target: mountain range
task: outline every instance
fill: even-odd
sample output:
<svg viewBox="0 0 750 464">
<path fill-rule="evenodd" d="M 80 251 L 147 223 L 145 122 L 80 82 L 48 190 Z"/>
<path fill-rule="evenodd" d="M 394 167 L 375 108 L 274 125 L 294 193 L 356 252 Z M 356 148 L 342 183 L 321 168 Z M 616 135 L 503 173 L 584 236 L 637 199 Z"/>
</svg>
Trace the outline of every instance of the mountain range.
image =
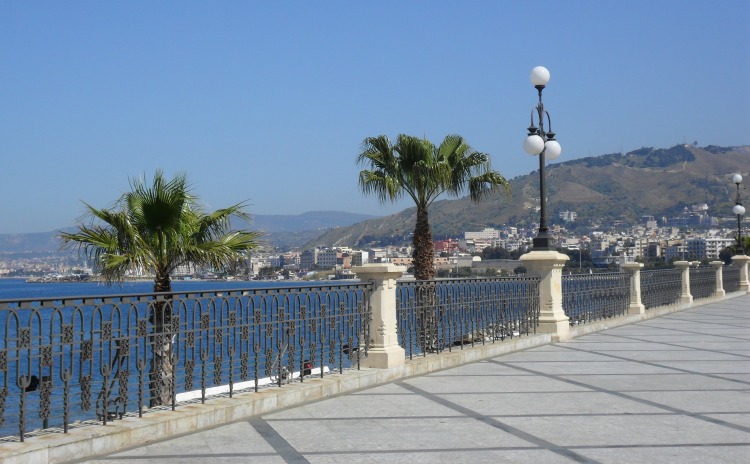
<svg viewBox="0 0 750 464">
<path fill-rule="evenodd" d="M 320 235 L 326 230 L 333 228 L 348 226 L 366 220 L 375 218 L 378 216 L 364 214 L 332 211 L 316 211 L 293 215 L 253 215 L 252 224 L 241 223 L 231 224 L 235 228 L 249 228 L 262 231 L 266 234 L 264 238 L 269 244 L 283 248 L 299 246 Z M 60 243 L 58 239 L 59 231 L 51 231 L 38 233 L 0 234 L 0 253 L 44 253 L 58 251 Z M 74 228 L 69 227 L 59 230 L 74 231 Z"/>
<path fill-rule="evenodd" d="M 626 153 L 615 153 L 547 165 L 547 193 L 548 217 L 551 224 L 558 222 L 558 213 L 566 210 L 577 212 L 577 220 L 573 227 L 606 225 L 618 221 L 635 224 L 646 214 L 658 218 L 678 216 L 684 209 L 697 204 L 707 203 L 711 216 L 730 217 L 736 188 L 729 178 L 736 172 L 746 174 L 750 167 L 750 146 L 734 147 L 677 145 L 670 148 L 655 148 L 645 147 Z M 465 198 L 435 201 L 430 209 L 430 221 L 434 238 L 459 237 L 463 232 L 507 225 L 530 225 L 539 221 L 539 170 L 509 180 L 510 192 L 496 193 L 477 203 Z M 307 244 L 307 246 L 320 245 L 378 246 L 408 242 L 415 224 L 416 208 L 410 208 L 396 214 L 329 231 Z"/>
</svg>

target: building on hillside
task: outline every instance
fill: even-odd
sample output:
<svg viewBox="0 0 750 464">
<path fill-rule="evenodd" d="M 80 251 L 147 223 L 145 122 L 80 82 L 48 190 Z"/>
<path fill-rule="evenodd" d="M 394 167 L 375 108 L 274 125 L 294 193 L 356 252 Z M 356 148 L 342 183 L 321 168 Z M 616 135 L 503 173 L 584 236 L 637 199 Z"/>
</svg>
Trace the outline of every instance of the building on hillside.
<svg viewBox="0 0 750 464">
<path fill-rule="evenodd" d="M 316 264 L 319 269 L 331 269 L 335 268 L 340 254 L 339 250 L 331 249 L 329 250 L 323 250 L 318 252 Z"/>
<path fill-rule="evenodd" d="M 317 259 L 318 249 L 308 250 L 303 251 L 300 255 L 300 269 L 304 271 L 309 271 L 315 269 Z"/>
<path fill-rule="evenodd" d="M 685 260 L 689 259 L 688 251 L 686 245 L 681 243 L 678 243 L 669 245 L 665 249 L 665 261 L 670 262 L 674 260 Z"/>
<path fill-rule="evenodd" d="M 560 247 L 565 249 L 572 250 L 579 250 L 581 245 L 581 240 L 577 237 L 567 237 L 559 242 Z"/>
<path fill-rule="evenodd" d="M 639 256 L 645 259 L 652 259 L 659 258 L 662 252 L 662 248 L 658 240 L 650 239 L 642 239 L 640 238 L 634 241 L 634 248 L 635 256 Z"/>
<path fill-rule="evenodd" d="M 413 258 L 411 257 L 393 257 L 389 259 L 392 264 L 403 266 L 407 266 L 408 267 L 412 265 Z"/>
<path fill-rule="evenodd" d="M 496 242 L 496 246 L 500 246 L 509 251 L 516 251 L 528 245 L 528 240 L 510 239 L 505 240 L 500 240 Z"/>
<path fill-rule="evenodd" d="M 369 255 L 370 259 L 370 262 L 377 263 L 382 263 L 389 262 L 387 258 L 387 250 L 380 248 L 375 248 L 370 251 Z"/>
<path fill-rule="evenodd" d="M 178 266 L 172 273 L 172 276 L 177 278 L 184 277 L 192 276 L 196 274 L 197 270 L 194 264 L 189 263 Z"/>
<path fill-rule="evenodd" d="M 685 207 L 682 213 L 677 217 L 668 219 L 667 224 L 673 227 L 710 227 L 718 225 L 718 218 L 710 216 L 708 212 L 708 206 L 705 204 L 694 205 L 690 208 Z"/>
<path fill-rule="evenodd" d="M 296 251 L 292 251 L 284 254 L 284 267 L 290 269 L 299 269 L 301 261 L 301 253 Z"/>
<path fill-rule="evenodd" d="M 446 240 L 438 240 L 434 242 L 435 252 L 439 254 L 444 252 L 449 254 L 457 251 L 460 247 L 459 242 L 452 239 L 448 239 Z"/>
<path fill-rule="evenodd" d="M 734 244 L 736 240 L 725 238 L 696 238 L 687 240 L 687 254 L 690 259 L 701 259 L 705 258 L 712 259 L 718 259 L 720 251 L 725 248 Z"/>
<path fill-rule="evenodd" d="M 489 240 L 496 239 L 500 238 L 500 231 L 496 229 L 492 228 L 486 228 L 482 231 L 476 232 L 464 232 L 464 240 Z"/>
<path fill-rule="evenodd" d="M 352 253 L 351 262 L 352 266 L 361 266 L 369 263 L 370 252 L 366 251 L 356 251 Z"/>
<path fill-rule="evenodd" d="M 642 221 L 645 225 L 647 229 L 656 229 L 658 226 L 658 222 L 655 220 L 654 216 L 649 215 L 645 215 L 641 217 L 641 223 Z"/>
<path fill-rule="evenodd" d="M 558 213 L 561 220 L 566 223 L 571 223 L 575 222 L 577 217 L 577 213 L 574 211 L 562 211 Z"/>
<path fill-rule="evenodd" d="M 612 254 L 608 251 L 596 250 L 592 252 L 592 262 L 594 267 L 601 268 L 621 265 L 625 263 L 630 263 L 635 262 L 635 257 L 624 253 L 618 254 L 620 255 Z"/>
</svg>

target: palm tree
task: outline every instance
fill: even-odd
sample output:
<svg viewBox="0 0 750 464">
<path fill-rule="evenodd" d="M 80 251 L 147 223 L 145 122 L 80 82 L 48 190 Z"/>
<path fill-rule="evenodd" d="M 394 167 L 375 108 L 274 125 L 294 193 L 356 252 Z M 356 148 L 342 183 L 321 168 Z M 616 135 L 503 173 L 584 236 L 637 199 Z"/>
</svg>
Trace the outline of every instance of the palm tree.
<svg viewBox="0 0 750 464">
<path fill-rule="evenodd" d="M 245 204 L 241 203 L 206 214 L 192 193 L 185 174 L 178 174 L 170 180 L 166 180 L 161 170 L 157 170 L 150 185 L 143 179 L 130 179 L 131 191 L 122 195 L 111 209 L 98 209 L 86 203 L 88 224 L 80 224 L 76 233 L 61 233 L 62 247 L 76 246 L 96 264 L 107 284 L 121 283 L 129 271 L 154 273 L 154 292 L 171 292 L 171 275 L 179 266 L 191 264 L 219 269 L 233 265 L 248 252 L 259 245 L 260 233 L 253 231 L 231 231 L 230 218 L 236 217 L 248 220 L 249 216 L 243 211 Z M 171 360 L 173 334 L 171 324 L 171 300 L 153 302 L 151 314 L 153 350 L 150 371 L 151 406 L 170 403 L 173 371 Z"/>
<path fill-rule="evenodd" d="M 502 187 L 509 192 L 508 183 L 500 173 L 490 169 L 490 155 L 474 151 L 459 135 L 448 135 L 438 147 L 426 139 L 400 134 L 394 146 L 386 135 L 365 138 L 357 163 L 368 167 L 359 173 L 359 184 L 364 194 L 376 194 L 381 202 L 396 201 L 404 195 L 411 197 L 416 206 L 416 223 L 413 238 L 413 262 L 415 278 L 419 280 L 430 280 L 434 278 L 434 246 L 428 216 L 428 209 L 432 202 L 443 194 L 458 196 L 468 190 L 471 200 L 478 201 Z"/>
</svg>

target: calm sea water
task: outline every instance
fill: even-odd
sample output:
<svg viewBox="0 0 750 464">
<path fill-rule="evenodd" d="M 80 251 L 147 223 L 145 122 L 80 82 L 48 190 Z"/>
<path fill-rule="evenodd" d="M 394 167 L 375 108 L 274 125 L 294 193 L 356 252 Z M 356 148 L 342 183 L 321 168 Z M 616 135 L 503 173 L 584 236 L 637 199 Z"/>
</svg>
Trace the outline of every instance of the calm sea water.
<svg viewBox="0 0 750 464">
<path fill-rule="evenodd" d="M 109 295 L 120 294 L 147 293 L 153 291 L 153 282 L 146 281 L 138 282 L 130 282 L 117 285 L 108 286 L 102 283 L 91 282 L 71 283 L 27 283 L 24 279 L 9 278 L 11 279 L 0 279 L 0 300 L 5 299 L 39 298 L 81 296 Z M 268 281 L 174 281 L 172 285 L 173 291 L 201 291 L 258 288 L 304 285 L 311 283 Z"/>
</svg>

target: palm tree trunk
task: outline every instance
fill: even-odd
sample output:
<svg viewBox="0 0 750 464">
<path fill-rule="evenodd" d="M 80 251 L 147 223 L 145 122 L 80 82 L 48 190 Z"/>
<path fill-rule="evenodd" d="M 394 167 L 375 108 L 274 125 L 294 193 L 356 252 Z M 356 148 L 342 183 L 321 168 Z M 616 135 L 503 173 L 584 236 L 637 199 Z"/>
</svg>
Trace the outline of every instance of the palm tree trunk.
<svg viewBox="0 0 750 464">
<path fill-rule="evenodd" d="M 417 207 L 417 214 L 416 223 L 413 240 L 413 261 L 415 278 L 418 280 L 432 280 L 435 274 L 434 267 L 434 244 L 432 238 L 431 230 L 428 218 L 428 209 L 425 207 Z"/>
<path fill-rule="evenodd" d="M 168 404 L 172 403 L 172 387 L 174 372 L 172 361 L 173 343 L 174 335 L 172 331 L 172 302 L 171 298 L 161 301 L 155 301 L 152 308 L 151 321 L 153 326 L 152 331 L 152 355 L 149 375 L 150 407 Z M 157 273 L 154 289 L 155 292 L 171 292 L 171 282 L 168 274 L 164 275 Z"/>
<path fill-rule="evenodd" d="M 418 292 L 417 299 L 417 340 L 420 348 L 426 352 L 436 352 L 438 343 L 437 298 L 435 283 L 431 282 L 434 278 L 434 246 L 428 216 L 427 208 L 418 207 L 415 231 L 413 241 L 413 261 L 415 278 L 421 282 Z"/>
</svg>

